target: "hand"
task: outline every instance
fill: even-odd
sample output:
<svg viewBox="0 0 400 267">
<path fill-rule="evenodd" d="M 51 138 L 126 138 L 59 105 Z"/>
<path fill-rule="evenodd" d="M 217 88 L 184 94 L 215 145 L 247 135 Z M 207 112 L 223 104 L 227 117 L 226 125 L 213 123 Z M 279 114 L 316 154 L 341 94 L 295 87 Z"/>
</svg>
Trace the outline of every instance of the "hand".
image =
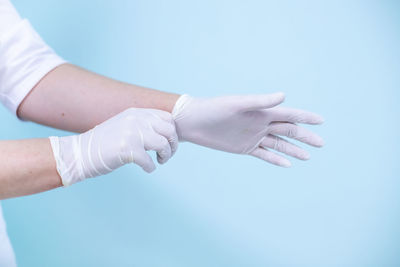
<svg viewBox="0 0 400 267">
<path fill-rule="evenodd" d="M 303 160 L 309 159 L 309 154 L 304 150 L 278 136 L 284 136 L 295 139 L 313 146 L 319 147 L 323 145 L 322 138 L 295 123 L 318 124 L 323 123 L 323 118 L 316 114 L 302 110 L 280 107 L 275 107 L 284 101 L 284 93 L 274 93 L 276 94 L 239 96 L 229 96 L 205 99 L 193 98 L 187 95 L 181 96 L 176 103 L 172 113 L 180 141 L 187 141 L 211 148 L 233 153 L 252 155 L 273 164 L 285 167 L 289 167 L 291 163 L 285 158 L 269 150 L 272 149 Z"/>
<path fill-rule="evenodd" d="M 151 158 L 145 151 L 152 150 L 157 151 L 157 159 L 160 164 L 165 163 L 176 151 L 178 144 L 178 139 L 175 129 L 174 122 L 170 113 L 159 110 L 130 108 L 106 121 L 85 133 L 78 135 L 63 137 L 51 137 L 50 139 L 57 165 L 57 169 L 65 186 L 87 178 L 102 175 L 110 172 L 128 163 L 135 163 L 143 168 L 144 171 L 151 172 L 155 170 L 155 165 Z"/>
</svg>

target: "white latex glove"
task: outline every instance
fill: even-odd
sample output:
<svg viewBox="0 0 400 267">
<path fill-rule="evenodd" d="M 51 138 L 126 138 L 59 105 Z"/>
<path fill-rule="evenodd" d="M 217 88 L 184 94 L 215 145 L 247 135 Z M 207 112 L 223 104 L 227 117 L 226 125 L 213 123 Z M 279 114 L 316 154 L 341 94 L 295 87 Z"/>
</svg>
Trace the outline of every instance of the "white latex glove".
<svg viewBox="0 0 400 267">
<path fill-rule="evenodd" d="M 143 168 L 144 171 L 149 172 L 154 171 L 156 167 L 150 156 L 145 152 L 148 150 L 153 150 L 157 152 L 157 159 L 160 164 L 165 163 L 173 155 L 177 148 L 178 144 L 178 139 L 175 129 L 174 122 L 170 113 L 159 110 L 151 109 L 142 109 L 130 108 L 119 114 L 100 124 L 94 128 L 82 134 L 64 137 L 50 137 L 51 144 L 57 165 L 57 169 L 65 186 L 75 183 L 84 179 L 101 175 L 106 174 L 128 163 L 135 163 Z"/>
<path fill-rule="evenodd" d="M 242 154 L 249 154 L 276 165 L 287 167 L 291 165 L 289 160 L 269 150 L 269 148 L 303 160 L 309 159 L 309 155 L 305 150 L 277 136 L 280 135 L 290 137 L 313 146 L 319 147 L 323 145 L 322 138 L 308 130 L 294 123 L 319 124 L 323 123 L 323 118 L 316 114 L 302 110 L 280 107 L 275 107 L 284 101 L 284 93 L 274 93 L 276 94 L 237 96 L 228 96 L 204 99 L 191 97 L 187 95 L 182 95 L 175 104 L 172 114 L 174 119 L 178 135 L 180 141 L 187 141 L 211 148 L 228 152 Z"/>
</svg>

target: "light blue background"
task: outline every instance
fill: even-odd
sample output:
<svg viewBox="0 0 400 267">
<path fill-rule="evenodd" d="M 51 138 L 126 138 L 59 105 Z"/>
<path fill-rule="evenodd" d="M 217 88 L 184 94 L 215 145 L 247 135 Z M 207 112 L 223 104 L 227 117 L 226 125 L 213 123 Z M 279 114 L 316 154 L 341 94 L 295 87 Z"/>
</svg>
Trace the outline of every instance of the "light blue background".
<svg viewBox="0 0 400 267">
<path fill-rule="evenodd" d="M 325 138 L 326 146 L 322 149 L 309 148 L 313 158 L 308 162 L 295 161 L 291 169 L 278 168 L 250 157 L 228 154 L 189 144 L 182 144 L 177 154 L 169 163 L 148 176 L 135 166 L 127 166 L 105 177 L 89 180 L 71 187 L 3 202 L 9 232 L 20 266 L 349 266 L 400 266 L 400 176 L 399 162 L 400 18 L 399 1 L 224 1 L 220 0 L 186 1 L 93 1 L 14 0 L 15 5 L 24 17 L 28 18 L 45 40 L 61 55 L 71 62 L 116 79 L 160 89 L 199 96 L 260 93 L 283 91 L 288 95 L 285 105 L 308 109 L 322 114 L 326 120 L 325 126 L 311 128 Z M 1 139 L 14 139 L 46 136 L 66 133 L 28 123 L 21 123 L 1 107 Z"/>
</svg>

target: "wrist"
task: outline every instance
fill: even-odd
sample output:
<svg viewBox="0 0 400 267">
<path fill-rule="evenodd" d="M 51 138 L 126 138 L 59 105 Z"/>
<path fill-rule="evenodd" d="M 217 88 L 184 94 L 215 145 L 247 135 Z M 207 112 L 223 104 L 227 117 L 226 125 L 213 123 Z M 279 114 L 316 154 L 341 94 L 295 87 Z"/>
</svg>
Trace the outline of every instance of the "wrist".
<svg viewBox="0 0 400 267">
<path fill-rule="evenodd" d="M 74 136 L 60 137 L 53 136 L 49 137 L 53 153 L 54 158 L 56 162 L 57 171 L 59 175 L 64 186 L 68 186 L 86 179 L 83 169 L 81 156 L 79 152 L 79 136 L 75 135 Z"/>
<path fill-rule="evenodd" d="M 166 103 L 166 111 L 172 113 L 173 110 L 177 102 L 180 98 L 182 95 L 170 93 L 169 92 L 167 98 Z"/>
<path fill-rule="evenodd" d="M 182 122 L 185 118 L 185 111 L 188 107 L 194 100 L 194 98 L 186 94 L 182 94 L 177 100 L 171 112 L 173 120 L 174 120 L 177 133 L 178 137 L 181 142 L 187 141 L 185 132 L 185 127 L 183 123 Z"/>
</svg>

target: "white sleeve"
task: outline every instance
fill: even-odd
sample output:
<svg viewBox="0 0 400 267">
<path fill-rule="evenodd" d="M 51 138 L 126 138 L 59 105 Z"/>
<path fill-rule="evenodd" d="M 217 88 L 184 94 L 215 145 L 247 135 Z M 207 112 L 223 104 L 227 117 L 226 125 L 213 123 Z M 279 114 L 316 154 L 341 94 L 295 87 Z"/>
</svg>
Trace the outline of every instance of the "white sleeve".
<svg viewBox="0 0 400 267">
<path fill-rule="evenodd" d="M 59 65 L 66 62 L 56 54 L 39 36 L 27 20 L 21 19 L 19 15 L 12 5 L 9 0 L 0 0 L 0 100 L 10 111 L 16 115 L 17 108 L 30 91 L 46 74 Z"/>
</svg>

